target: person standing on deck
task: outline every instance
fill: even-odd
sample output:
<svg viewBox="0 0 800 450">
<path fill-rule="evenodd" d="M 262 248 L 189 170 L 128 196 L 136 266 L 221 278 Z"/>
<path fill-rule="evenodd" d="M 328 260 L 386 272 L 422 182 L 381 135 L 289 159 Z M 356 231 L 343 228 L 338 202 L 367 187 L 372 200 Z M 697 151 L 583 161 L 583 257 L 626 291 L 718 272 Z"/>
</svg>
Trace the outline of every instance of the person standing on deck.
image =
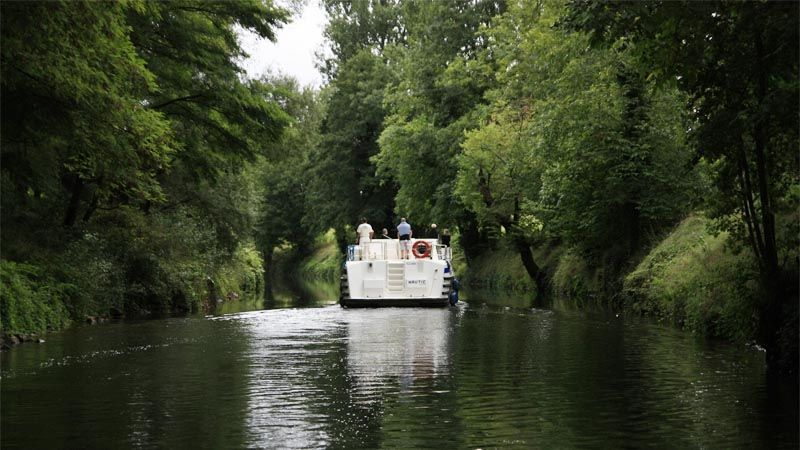
<svg viewBox="0 0 800 450">
<path fill-rule="evenodd" d="M 406 218 L 401 218 L 401 222 L 397 227 L 399 243 L 400 243 L 400 259 L 409 259 L 410 250 L 411 244 L 411 238 L 413 233 L 410 224 L 406 223 Z"/>
<path fill-rule="evenodd" d="M 357 238 L 356 245 L 363 245 L 369 243 L 372 238 L 374 234 L 374 231 L 370 224 L 368 224 L 366 218 L 362 218 L 360 224 L 357 228 Z"/>
<path fill-rule="evenodd" d="M 434 223 L 432 223 L 426 232 L 425 237 L 427 238 L 438 239 L 439 237 L 437 225 Z"/>
<path fill-rule="evenodd" d="M 439 243 L 446 246 L 450 246 L 451 236 L 449 229 L 445 228 L 442 233 L 440 237 Z"/>
<path fill-rule="evenodd" d="M 379 239 L 391 239 L 391 238 L 388 233 L 388 231 L 386 228 L 382 228 L 382 233 Z"/>
</svg>

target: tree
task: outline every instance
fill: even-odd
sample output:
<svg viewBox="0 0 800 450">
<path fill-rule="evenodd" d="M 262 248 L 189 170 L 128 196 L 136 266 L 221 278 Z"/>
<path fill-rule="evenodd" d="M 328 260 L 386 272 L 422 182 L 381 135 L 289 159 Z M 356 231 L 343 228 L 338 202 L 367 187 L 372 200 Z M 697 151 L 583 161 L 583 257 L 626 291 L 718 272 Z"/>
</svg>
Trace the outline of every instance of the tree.
<svg viewBox="0 0 800 450">
<path fill-rule="evenodd" d="M 468 132 L 460 162 L 457 192 L 484 223 L 497 223 L 507 231 L 541 294 L 546 293 L 547 280 L 533 257 L 531 245 L 547 239 L 558 239 L 594 263 L 610 269 L 612 281 L 624 262 L 643 246 L 642 234 L 653 233 L 673 223 L 689 205 L 691 189 L 691 155 L 686 139 L 687 122 L 681 113 L 681 97 L 670 87 L 660 89 L 632 74 L 628 67 L 636 62 L 625 49 L 587 49 L 588 36 L 553 28 L 564 10 L 558 2 L 537 2 L 532 5 L 513 5 L 503 16 L 496 18 L 488 36 L 493 45 L 490 50 L 496 60 L 498 85 L 486 95 L 492 102 L 489 116 L 478 130 Z"/>
<path fill-rule="evenodd" d="M 91 3 L 48 2 L 44 3 L 17 3 L 2 5 L 2 95 L 3 99 L 2 142 L 3 173 L 14 187 L 15 198 L 32 206 L 45 205 L 44 209 L 60 211 L 63 225 L 72 226 L 79 217 L 81 203 L 85 203 L 86 191 L 93 191 L 90 210 L 100 203 L 163 201 L 163 193 L 156 174 L 166 169 L 180 146 L 175 140 L 167 118 L 161 112 L 147 108 L 144 99 L 157 88 L 156 81 L 130 40 L 125 15 L 130 7 L 124 4 L 106 5 Z"/>
<path fill-rule="evenodd" d="M 339 67 L 362 50 L 368 50 L 376 54 L 382 54 L 385 48 L 393 44 L 402 44 L 406 37 L 406 32 L 402 14 L 402 3 L 398 0 L 324 0 L 323 5 L 328 17 L 328 23 L 325 30 L 325 35 L 334 56 L 323 59 L 321 70 L 332 80 L 338 76 Z"/>
<path fill-rule="evenodd" d="M 378 151 L 377 138 L 382 129 L 384 115 L 383 92 L 390 75 L 382 59 L 364 49 L 342 64 L 336 79 L 331 82 L 326 112 L 321 125 L 321 141 L 311 156 L 312 175 L 310 179 L 308 221 L 316 231 L 324 231 L 330 228 L 336 229 L 339 243 L 342 248 L 353 241 L 352 227 L 358 217 L 367 217 L 373 224 L 390 223 L 395 190 L 392 185 L 381 185 L 375 175 L 376 169 L 371 159 Z"/>
<path fill-rule="evenodd" d="M 118 274 L 110 282 L 132 308 L 151 310 L 149 302 L 176 305 L 175 299 L 197 298 L 196 281 L 220 274 L 253 255 L 244 249 L 252 236 L 254 193 L 250 165 L 260 156 L 274 157 L 275 142 L 288 124 L 288 117 L 270 96 L 270 87 L 261 82 L 244 80 L 235 60 L 244 55 L 237 42 L 236 25 L 270 38 L 288 14 L 266 1 L 206 2 L 188 1 L 170 2 L 126 2 L 107 4 L 88 2 L 2 3 L 2 72 L 0 76 L 3 114 L 0 119 L 3 201 L 3 257 L 45 266 L 43 279 L 54 279 L 72 287 L 76 298 L 91 290 L 94 275 Z M 103 298 L 98 304 L 112 304 Z"/>
<path fill-rule="evenodd" d="M 721 226 L 748 243 L 758 262 L 766 294 L 761 309 L 760 342 L 766 346 L 769 367 L 797 366 L 796 334 L 792 350 L 782 349 L 779 332 L 783 326 L 796 330 L 796 315 L 783 325 L 784 316 L 796 309 L 797 271 L 796 262 L 797 232 L 781 249 L 779 236 L 787 234 L 778 227 L 781 216 L 793 215 L 797 210 L 797 196 L 790 194 L 797 189 L 800 172 L 797 159 L 798 125 L 798 20 L 800 6 L 795 2 L 655 2 L 641 3 L 615 2 L 595 3 L 575 0 L 570 3 L 570 14 L 564 22 L 565 26 L 592 32 L 595 44 L 609 44 L 624 40 L 640 55 L 642 76 L 664 81 L 677 79 L 679 87 L 691 96 L 691 110 L 698 122 L 697 137 L 700 154 L 715 165 L 721 197 L 714 199 L 715 215 L 721 219 Z"/>
<path fill-rule="evenodd" d="M 175 133 L 182 144 L 172 170 L 183 172 L 182 177 L 193 181 L 206 180 L 212 183 L 221 174 L 241 167 L 243 162 L 252 162 L 257 155 L 276 156 L 268 144 L 277 140 L 288 119 L 278 104 L 270 100 L 270 87 L 259 81 L 242 81 L 242 70 L 235 63 L 244 53 L 238 46 L 234 25 L 245 27 L 265 38 L 274 38 L 272 29 L 286 19 L 286 12 L 259 1 L 210 3 L 204 2 L 180 1 L 163 3 L 147 3 L 146 7 L 128 14 L 132 29 L 131 39 L 155 76 L 159 89 L 142 102 L 150 109 L 158 111 L 169 117 Z M 180 182 L 175 197 L 181 199 L 191 197 L 190 192 L 182 192 Z M 162 181 L 168 183 L 170 174 L 162 173 Z"/>
<path fill-rule="evenodd" d="M 308 203 L 308 186 L 312 180 L 308 177 L 310 153 L 319 146 L 319 128 L 323 111 L 323 105 L 318 93 L 310 88 L 300 88 L 293 78 L 278 76 L 262 80 L 273 87 L 271 100 L 277 102 L 292 119 L 289 126 L 278 143 L 280 157 L 269 161 L 263 159 L 257 166 L 259 174 L 258 181 L 260 188 L 255 236 L 264 261 L 265 278 L 269 279 L 274 249 L 283 244 L 293 245 L 300 255 L 307 251 L 313 238 L 305 216 L 307 210 L 312 209 Z"/>
<path fill-rule="evenodd" d="M 485 107 L 483 95 L 494 83 L 493 60 L 485 50 L 489 44 L 486 31 L 494 17 L 505 9 L 505 1 L 452 1 L 448 2 L 408 2 L 404 4 L 403 15 L 407 30 L 406 45 L 390 47 L 385 51 L 391 68 L 398 75 L 387 88 L 386 103 L 388 114 L 379 140 L 380 152 L 374 159 L 380 177 L 387 183 L 396 183 L 399 187 L 396 199 L 396 211 L 409 218 L 412 223 L 458 223 L 463 236 L 476 236 L 474 220 L 455 195 L 453 182 L 458 168 L 457 159 L 466 131 L 476 127 Z M 470 257 L 474 255 L 478 242 L 463 246 Z"/>
</svg>

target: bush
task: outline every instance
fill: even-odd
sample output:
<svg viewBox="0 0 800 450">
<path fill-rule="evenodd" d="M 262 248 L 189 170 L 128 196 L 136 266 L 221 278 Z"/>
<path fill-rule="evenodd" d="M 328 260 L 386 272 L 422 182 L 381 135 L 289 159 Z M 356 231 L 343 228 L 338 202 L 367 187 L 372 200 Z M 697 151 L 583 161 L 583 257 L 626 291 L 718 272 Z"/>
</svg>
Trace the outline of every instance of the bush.
<svg viewBox="0 0 800 450">
<path fill-rule="evenodd" d="M 69 321 L 68 312 L 63 302 L 66 293 L 72 289 L 71 285 L 53 283 L 41 278 L 37 267 L 31 265 L 19 264 L 6 260 L 0 260 L 0 325 L 4 334 L 35 334 L 42 333 L 50 329 L 62 329 Z"/>
<path fill-rule="evenodd" d="M 218 284 L 223 294 L 234 292 L 238 293 L 243 292 L 253 294 L 260 294 L 263 286 L 263 265 L 260 253 L 257 250 L 252 242 L 248 242 L 239 245 L 229 259 L 225 261 L 217 272 L 217 276 Z"/>
</svg>

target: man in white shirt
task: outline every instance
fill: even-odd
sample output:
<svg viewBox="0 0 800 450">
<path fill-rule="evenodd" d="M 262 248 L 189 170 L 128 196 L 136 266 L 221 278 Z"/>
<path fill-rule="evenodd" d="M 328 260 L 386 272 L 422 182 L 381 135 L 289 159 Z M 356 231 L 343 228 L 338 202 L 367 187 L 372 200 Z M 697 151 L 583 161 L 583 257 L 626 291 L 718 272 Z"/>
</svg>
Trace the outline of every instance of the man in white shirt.
<svg viewBox="0 0 800 450">
<path fill-rule="evenodd" d="M 361 246 L 361 251 L 362 255 L 367 255 L 367 248 L 369 243 L 374 235 L 374 231 L 370 224 L 368 224 L 366 218 L 362 218 L 360 224 L 357 228 L 357 245 Z"/>
<path fill-rule="evenodd" d="M 369 243 L 372 239 L 372 236 L 376 233 L 372 229 L 372 225 L 368 224 L 366 216 L 361 218 L 361 223 L 356 230 L 356 245 L 361 246 L 361 255 L 368 255 L 367 250 Z"/>
</svg>

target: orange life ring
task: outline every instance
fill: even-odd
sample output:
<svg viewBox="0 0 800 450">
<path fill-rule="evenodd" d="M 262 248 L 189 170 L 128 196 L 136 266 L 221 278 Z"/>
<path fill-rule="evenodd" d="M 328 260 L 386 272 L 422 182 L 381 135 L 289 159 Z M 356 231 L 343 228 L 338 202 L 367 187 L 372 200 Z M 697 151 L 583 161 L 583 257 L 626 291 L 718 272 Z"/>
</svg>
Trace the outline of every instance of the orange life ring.
<svg viewBox="0 0 800 450">
<path fill-rule="evenodd" d="M 428 242 L 423 240 L 419 240 L 414 243 L 412 247 L 412 251 L 415 257 L 420 258 L 426 258 L 430 256 L 433 246 L 432 244 Z"/>
</svg>

